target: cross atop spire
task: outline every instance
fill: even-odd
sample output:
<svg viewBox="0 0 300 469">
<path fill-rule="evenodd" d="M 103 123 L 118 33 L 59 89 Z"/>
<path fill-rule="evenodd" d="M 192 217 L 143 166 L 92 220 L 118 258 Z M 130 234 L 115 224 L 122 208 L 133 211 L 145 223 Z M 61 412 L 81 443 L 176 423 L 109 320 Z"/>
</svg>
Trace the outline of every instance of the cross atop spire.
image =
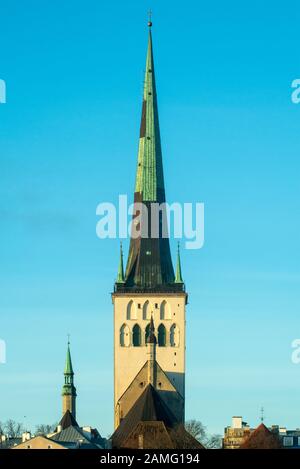
<svg viewBox="0 0 300 469">
<path fill-rule="evenodd" d="M 151 8 L 148 12 L 148 27 L 151 28 L 152 26 L 152 12 Z"/>
</svg>

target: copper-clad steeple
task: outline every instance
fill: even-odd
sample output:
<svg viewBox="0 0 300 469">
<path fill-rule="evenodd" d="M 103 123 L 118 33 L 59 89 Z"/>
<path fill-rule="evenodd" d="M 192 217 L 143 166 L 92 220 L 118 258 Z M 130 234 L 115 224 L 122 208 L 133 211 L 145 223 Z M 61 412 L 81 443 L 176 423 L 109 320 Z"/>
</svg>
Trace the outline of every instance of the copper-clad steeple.
<svg viewBox="0 0 300 469">
<path fill-rule="evenodd" d="M 131 237 L 125 277 L 123 285 L 116 285 L 116 289 L 145 290 L 177 291 L 185 286 L 174 283 L 175 279 L 170 250 L 169 239 L 163 232 L 163 228 L 166 214 L 164 210 L 160 212 L 159 217 L 154 217 L 151 209 L 156 205 L 166 203 L 165 193 L 160 135 L 156 88 L 151 30 L 152 22 L 148 22 L 149 31 L 142 110 L 136 177 L 134 199 L 135 204 L 142 203 L 147 210 L 147 214 L 138 210 L 134 215 L 133 226 L 139 225 L 141 235 Z M 153 231 L 158 233 L 153 235 Z"/>
</svg>

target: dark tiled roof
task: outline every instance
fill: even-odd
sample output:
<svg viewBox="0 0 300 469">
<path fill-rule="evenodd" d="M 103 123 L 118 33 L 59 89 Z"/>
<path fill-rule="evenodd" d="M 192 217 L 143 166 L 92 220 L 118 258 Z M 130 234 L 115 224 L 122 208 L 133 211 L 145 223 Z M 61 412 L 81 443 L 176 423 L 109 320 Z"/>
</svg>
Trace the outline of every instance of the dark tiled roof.
<svg viewBox="0 0 300 469">
<path fill-rule="evenodd" d="M 67 410 L 59 423 L 63 430 L 69 427 L 70 426 L 79 427 L 79 426 L 76 420 L 72 414 L 69 410 Z"/>
<path fill-rule="evenodd" d="M 52 440 L 65 446 L 69 448 L 92 449 L 99 449 L 96 443 L 94 444 L 91 440 L 87 438 L 82 430 L 77 426 L 69 426 L 69 427 L 56 434 L 51 437 Z"/>
<path fill-rule="evenodd" d="M 132 407 L 112 436 L 112 442 L 114 447 L 119 447 L 122 443 L 136 427 L 139 422 L 146 421 L 163 421 L 166 427 L 171 428 L 177 426 L 179 422 L 170 410 L 164 403 L 159 395 L 150 383 L 148 384 L 144 391 Z"/>
</svg>

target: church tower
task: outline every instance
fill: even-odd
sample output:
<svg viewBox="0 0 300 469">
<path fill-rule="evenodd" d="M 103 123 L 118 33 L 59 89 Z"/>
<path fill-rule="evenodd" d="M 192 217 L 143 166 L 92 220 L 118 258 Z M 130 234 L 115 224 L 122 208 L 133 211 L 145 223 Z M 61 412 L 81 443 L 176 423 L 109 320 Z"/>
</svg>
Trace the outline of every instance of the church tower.
<svg viewBox="0 0 300 469">
<path fill-rule="evenodd" d="M 64 383 L 62 391 L 62 411 L 63 417 L 68 410 L 76 420 L 76 389 L 74 385 L 74 374 L 72 364 L 70 349 L 70 342 L 68 342 L 66 361 L 64 372 Z"/>
<path fill-rule="evenodd" d="M 164 208 L 159 209 L 159 216 L 155 218 L 156 206 L 166 203 L 156 89 L 151 30 L 152 23 L 149 21 L 149 32 L 142 109 L 134 198 L 135 212 L 132 225 L 133 230 L 140 228 L 140 235 L 132 232 L 125 274 L 123 268 L 123 252 L 121 248 L 119 267 L 112 297 L 114 309 L 114 395 L 115 427 L 117 427 L 149 383 L 158 391 L 179 421 L 184 422 L 185 371 L 185 311 L 187 296 L 182 278 L 179 253 L 178 249 L 176 276 L 173 268 L 168 235 L 165 230 L 166 213 Z M 147 208 L 146 212 L 141 208 L 141 204 Z M 154 324 L 156 332 L 154 343 Z"/>
</svg>

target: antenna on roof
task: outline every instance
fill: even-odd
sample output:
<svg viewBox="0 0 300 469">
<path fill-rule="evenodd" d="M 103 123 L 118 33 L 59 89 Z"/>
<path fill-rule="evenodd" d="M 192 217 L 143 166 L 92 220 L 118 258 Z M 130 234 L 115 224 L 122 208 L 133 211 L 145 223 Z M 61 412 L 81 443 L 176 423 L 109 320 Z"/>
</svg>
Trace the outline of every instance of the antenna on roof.
<svg viewBox="0 0 300 469">
<path fill-rule="evenodd" d="M 263 424 L 264 418 L 264 408 L 262 405 L 261 410 L 261 414 L 260 419 Z"/>
</svg>

